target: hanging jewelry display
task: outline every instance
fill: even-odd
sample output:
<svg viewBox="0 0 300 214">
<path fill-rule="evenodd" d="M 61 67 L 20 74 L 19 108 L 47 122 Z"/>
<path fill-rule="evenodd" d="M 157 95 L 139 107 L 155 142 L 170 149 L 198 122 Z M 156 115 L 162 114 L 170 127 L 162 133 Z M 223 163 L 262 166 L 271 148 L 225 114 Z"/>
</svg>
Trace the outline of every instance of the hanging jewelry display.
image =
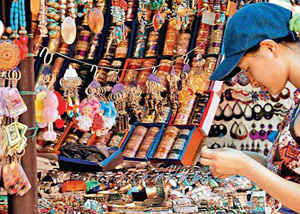
<svg viewBox="0 0 300 214">
<path fill-rule="evenodd" d="M 27 57 L 28 50 L 27 43 L 28 45 L 28 40 L 26 28 L 26 19 L 25 8 L 25 4 L 24 0 L 13 0 L 11 7 L 10 14 L 10 23 L 11 27 L 7 27 L 6 32 L 12 35 L 9 37 L 14 39 L 14 43 L 17 45 L 20 50 L 20 59 L 24 61 Z"/>
<path fill-rule="evenodd" d="M 118 115 L 117 116 L 117 122 L 118 126 L 117 128 L 119 133 L 125 133 L 129 128 L 129 118 L 128 113 L 126 109 L 127 106 L 126 106 L 128 95 L 128 94 L 123 85 L 124 84 L 118 83 L 113 87 L 112 92 L 108 98 L 109 100 L 114 102 L 117 110 Z"/>
<path fill-rule="evenodd" d="M 74 19 L 76 19 L 77 15 L 77 3 L 76 5 L 75 0 L 68 0 L 67 8 L 68 10 L 68 16 L 69 16 Z"/>
<path fill-rule="evenodd" d="M 82 24 L 80 25 L 84 26 L 87 26 L 88 24 L 88 22 L 89 14 L 92 9 L 94 5 L 93 0 L 86 0 L 83 4 L 83 13 L 82 11 L 81 16 L 83 16 Z M 103 21 L 99 20 L 98 20 L 100 24 Z M 96 13 L 100 16 L 97 18 L 101 18 L 99 13 Z M 91 18 L 94 16 L 92 15 L 90 18 Z M 95 9 L 99 10 L 98 8 Z M 101 13 L 102 15 L 102 10 Z"/>
<path fill-rule="evenodd" d="M 118 44 L 127 37 L 127 29 L 125 25 L 124 26 L 125 20 L 125 12 L 127 9 L 127 4 L 125 0 L 113 0 L 112 3 L 111 10 L 111 14 L 113 17 L 113 22 L 116 23 L 116 26 L 113 31 L 114 39 L 116 42 Z"/>
<path fill-rule="evenodd" d="M 202 56 L 201 54 L 198 54 L 196 58 L 195 66 L 195 70 L 193 74 L 193 82 L 192 86 L 194 86 L 196 94 L 197 93 L 203 94 L 205 90 L 207 90 L 208 89 L 207 78 L 204 71 L 204 66 L 206 61 L 205 60 Z"/>
<path fill-rule="evenodd" d="M 97 80 L 100 74 L 97 66 L 93 66 L 96 67 L 96 72 L 95 70 L 94 76 L 92 81 L 88 86 L 85 91 L 86 95 L 89 97 L 95 96 L 96 97 L 100 100 L 98 101 L 107 101 L 106 96 L 105 98 L 106 89 L 103 87 L 101 85 Z"/>
<path fill-rule="evenodd" d="M 61 78 L 60 83 L 60 84 L 63 88 L 64 92 L 64 96 L 66 100 L 67 104 L 67 113 L 68 117 L 72 118 L 73 117 L 79 113 L 79 102 L 78 87 L 81 85 L 82 81 L 80 77 L 78 75 L 75 69 L 70 65 L 68 69 L 66 71 L 64 75 L 65 76 Z"/>
<path fill-rule="evenodd" d="M 39 24 L 38 26 L 40 30 L 39 30 L 41 34 L 42 39 L 43 37 L 47 37 L 48 35 L 47 36 L 48 32 L 47 25 L 46 13 L 47 15 L 46 10 L 46 5 L 45 0 L 40 0 L 40 5 L 39 20 Z"/>
<path fill-rule="evenodd" d="M 163 115 L 163 108 L 165 104 L 165 100 L 161 95 L 162 92 L 166 90 L 166 89 L 160 82 L 159 78 L 155 73 L 157 72 L 153 71 L 153 73 L 149 75 L 148 79 L 146 82 L 147 90 L 145 100 L 146 111 L 143 120 L 143 122 L 152 122 L 156 119 L 154 118 L 159 115 Z"/>
<path fill-rule="evenodd" d="M 180 78 L 175 72 L 175 70 L 173 66 L 170 74 L 168 74 L 167 78 L 169 83 L 169 87 L 170 93 L 169 91 L 170 101 L 173 111 L 173 115 L 175 115 L 179 106 L 179 90 L 178 85 Z"/>
<path fill-rule="evenodd" d="M 129 105 L 130 109 L 134 114 L 134 116 L 139 120 L 137 121 L 142 121 L 143 112 L 143 108 L 140 104 L 140 102 L 142 98 L 142 91 L 139 85 L 137 85 L 137 83 L 133 81 L 131 85 L 128 87 L 127 88 L 129 100 Z"/>
<path fill-rule="evenodd" d="M 181 75 L 181 89 L 179 93 L 179 102 L 182 103 L 186 103 L 190 100 L 193 93 L 192 89 L 190 89 L 191 85 L 189 82 L 190 82 L 189 78 L 191 73 L 191 69 L 189 63 L 188 65 L 189 61 L 187 54 L 184 58 L 184 64 Z"/>
<path fill-rule="evenodd" d="M 57 0 L 49 0 L 51 1 L 47 1 L 47 11 L 48 23 L 49 37 L 51 38 L 55 38 L 59 36 L 60 32 L 60 27 L 58 22 L 60 19 L 60 14 L 59 16 L 58 10 L 59 6 Z"/>
<path fill-rule="evenodd" d="M 68 0 L 60 0 L 58 1 L 59 5 L 59 12 L 58 10 L 60 17 L 61 23 L 63 23 L 63 22 L 66 17 L 66 13 L 67 5 L 66 7 L 67 1 Z"/>
</svg>

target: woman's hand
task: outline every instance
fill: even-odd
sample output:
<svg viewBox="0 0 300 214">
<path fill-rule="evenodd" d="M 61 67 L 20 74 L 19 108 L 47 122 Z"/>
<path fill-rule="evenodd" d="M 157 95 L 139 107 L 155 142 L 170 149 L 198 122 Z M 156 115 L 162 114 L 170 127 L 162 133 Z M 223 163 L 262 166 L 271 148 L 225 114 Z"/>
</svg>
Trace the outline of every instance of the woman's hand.
<svg viewBox="0 0 300 214">
<path fill-rule="evenodd" d="M 243 152 L 229 148 L 213 149 L 208 149 L 205 145 L 202 149 L 200 162 L 203 166 L 204 165 L 210 166 L 210 168 L 214 176 L 217 177 L 223 178 L 227 176 L 234 175 L 244 175 L 248 167 L 247 164 L 251 158 L 244 154 Z"/>
</svg>

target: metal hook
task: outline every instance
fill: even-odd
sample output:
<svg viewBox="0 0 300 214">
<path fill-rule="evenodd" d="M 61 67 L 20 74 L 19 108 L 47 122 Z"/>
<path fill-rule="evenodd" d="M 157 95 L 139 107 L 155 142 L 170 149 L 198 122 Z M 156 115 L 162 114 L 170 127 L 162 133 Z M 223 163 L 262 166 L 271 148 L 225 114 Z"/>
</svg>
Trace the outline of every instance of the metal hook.
<svg viewBox="0 0 300 214">
<path fill-rule="evenodd" d="M 46 49 L 46 55 L 48 55 L 49 51 L 48 47 L 44 47 L 40 53 L 40 56 L 41 58 L 43 54 Z"/>
<path fill-rule="evenodd" d="M 47 58 L 49 54 L 47 50 L 45 57 L 44 58 L 44 64 L 48 66 L 50 65 L 53 59 L 53 57 L 54 53 L 50 53 L 50 58 L 48 62 L 47 63 Z"/>
<path fill-rule="evenodd" d="M 98 70 L 98 67 L 97 66 L 93 64 L 91 67 L 90 73 L 91 71 L 92 73 L 95 67 L 97 73 Z"/>
<path fill-rule="evenodd" d="M 152 69 L 152 73 L 155 74 L 156 74 L 157 70 L 156 71 L 156 66 L 153 66 Z"/>
<path fill-rule="evenodd" d="M 184 64 L 188 64 L 189 63 L 189 59 L 187 54 L 185 54 L 181 57 L 184 59 Z"/>
</svg>

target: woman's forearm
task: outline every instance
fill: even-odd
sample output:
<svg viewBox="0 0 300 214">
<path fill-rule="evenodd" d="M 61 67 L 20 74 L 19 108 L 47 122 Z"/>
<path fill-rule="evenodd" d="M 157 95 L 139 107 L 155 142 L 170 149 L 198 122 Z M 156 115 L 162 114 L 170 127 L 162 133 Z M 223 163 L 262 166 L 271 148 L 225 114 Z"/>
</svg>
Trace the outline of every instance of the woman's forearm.
<svg viewBox="0 0 300 214">
<path fill-rule="evenodd" d="M 264 156 L 258 153 L 249 151 L 243 151 L 243 153 L 252 158 L 264 166 L 267 167 L 267 158 Z"/>
<path fill-rule="evenodd" d="M 279 176 L 268 169 L 251 158 L 247 158 L 249 159 L 245 163 L 246 165 L 242 171 L 242 175 L 248 178 L 274 198 L 290 209 L 294 210 L 296 212 L 300 213 L 300 184 L 293 182 L 287 180 Z"/>
</svg>

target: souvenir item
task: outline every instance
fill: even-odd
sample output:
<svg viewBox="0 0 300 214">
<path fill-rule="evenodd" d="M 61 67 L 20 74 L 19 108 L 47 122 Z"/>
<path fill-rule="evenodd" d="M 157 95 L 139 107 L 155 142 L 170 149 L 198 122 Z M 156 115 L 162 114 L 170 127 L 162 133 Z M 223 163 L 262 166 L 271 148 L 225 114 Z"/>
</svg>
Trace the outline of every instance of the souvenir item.
<svg viewBox="0 0 300 214">
<path fill-rule="evenodd" d="M 137 121 L 142 121 L 143 111 L 143 109 L 140 103 L 142 96 L 142 91 L 138 84 L 136 87 L 134 84 L 136 84 L 137 83 L 133 82 L 133 85 L 131 85 L 128 89 L 129 100 L 129 104 L 132 112 L 134 112 L 134 116 L 139 120 Z"/>
<path fill-rule="evenodd" d="M 63 22 L 61 31 L 62 37 L 65 43 L 69 45 L 73 43 L 75 41 L 76 37 L 76 26 L 74 20 L 70 17 L 66 17 Z"/>
<path fill-rule="evenodd" d="M 43 39 L 43 37 L 47 37 L 48 31 L 47 26 L 46 9 L 46 4 L 45 0 L 40 0 L 40 4 L 39 19 L 39 25 L 38 25 L 41 36 Z"/>
<path fill-rule="evenodd" d="M 5 71 L 10 71 L 17 67 L 20 62 L 20 51 L 18 47 L 13 41 L 9 40 L 0 40 L 0 70 Z"/>
<path fill-rule="evenodd" d="M 48 25 L 48 31 L 49 37 L 53 39 L 56 38 L 60 38 L 60 28 L 59 23 L 60 17 L 58 13 L 59 6 L 57 1 L 55 0 L 50 0 L 52 1 L 47 1 L 47 7 Z M 57 44 L 59 42 L 58 40 Z"/>
<path fill-rule="evenodd" d="M 71 118 L 79 113 L 79 106 L 78 87 L 81 85 L 82 81 L 80 77 L 78 77 L 78 75 L 75 69 L 70 65 L 68 69 L 66 71 L 63 78 L 60 79 L 60 85 L 63 87 L 64 91 L 64 97 L 66 98 L 67 106 L 67 115 Z"/>
<path fill-rule="evenodd" d="M 203 94 L 206 89 L 207 91 L 207 78 L 204 71 L 204 66 L 206 61 L 205 60 L 202 56 L 201 54 L 198 54 L 196 58 L 195 66 L 193 67 L 196 67 L 196 70 L 193 77 L 193 86 L 195 87 L 194 92 Z"/>
<path fill-rule="evenodd" d="M 114 37 L 117 44 L 127 36 L 127 30 L 125 24 L 124 26 L 125 20 L 125 12 L 127 9 L 127 4 L 125 0 L 121 0 L 123 1 L 112 1 L 111 12 L 111 14 L 113 17 L 114 22 L 118 25 L 114 28 L 113 33 Z"/>
<path fill-rule="evenodd" d="M 179 92 L 178 83 L 180 79 L 180 77 L 176 75 L 174 68 L 175 67 L 173 67 L 170 73 L 167 78 L 169 83 L 170 91 L 170 99 L 172 106 L 173 110 L 173 114 L 175 114 L 176 113 L 179 106 Z"/>
<path fill-rule="evenodd" d="M 113 87 L 112 92 L 109 96 L 109 100 L 114 102 L 118 113 L 117 117 L 118 123 L 118 132 L 123 133 L 125 133 L 129 128 L 129 120 L 128 115 L 126 109 L 126 99 L 128 98 L 128 94 L 123 85 L 119 83 Z"/>
<path fill-rule="evenodd" d="M 104 24 L 104 18 L 101 10 L 95 7 L 91 9 L 88 16 L 88 24 L 92 32 L 96 34 L 101 32 Z"/>
<path fill-rule="evenodd" d="M 58 116 L 58 111 L 57 109 L 59 104 L 58 101 L 57 97 L 54 92 L 50 91 L 50 93 L 49 91 L 44 99 L 44 108 L 42 113 L 43 119 L 44 122 L 48 123 L 48 131 L 44 133 L 43 137 L 44 137 L 45 140 L 50 141 L 54 141 L 56 138 L 56 134 L 53 129 L 53 123 L 57 120 Z"/>
<path fill-rule="evenodd" d="M 136 155 L 136 158 L 146 158 L 146 157 L 151 145 L 153 142 L 158 132 L 159 132 L 159 128 L 157 127 L 151 127 L 148 131 L 143 141 L 142 142 Z"/>
<path fill-rule="evenodd" d="M 139 148 L 142 143 L 145 136 L 147 132 L 147 128 L 142 126 L 137 126 L 131 136 L 123 152 L 123 155 L 127 157 L 135 157 L 136 154 Z"/>
<path fill-rule="evenodd" d="M 143 121 L 154 121 L 156 115 L 162 115 L 163 113 L 164 100 L 162 96 L 161 95 L 162 92 L 166 90 L 166 88 L 161 84 L 159 79 L 157 75 L 153 74 L 151 74 L 146 82 L 147 88 L 147 92 L 145 104 L 146 106 L 146 110 L 145 115 Z"/>
</svg>

